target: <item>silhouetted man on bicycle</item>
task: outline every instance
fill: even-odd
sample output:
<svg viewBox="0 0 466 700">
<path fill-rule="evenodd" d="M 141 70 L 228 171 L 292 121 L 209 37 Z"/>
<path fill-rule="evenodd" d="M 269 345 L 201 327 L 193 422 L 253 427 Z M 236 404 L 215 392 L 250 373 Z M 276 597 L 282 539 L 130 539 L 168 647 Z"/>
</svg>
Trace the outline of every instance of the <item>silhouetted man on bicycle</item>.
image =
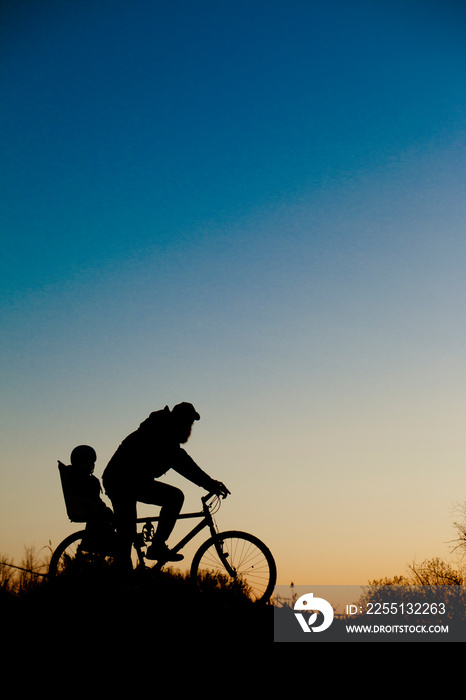
<svg viewBox="0 0 466 700">
<path fill-rule="evenodd" d="M 211 478 L 198 466 L 180 445 L 186 443 L 191 433 L 193 423 L 201 418 L 191 403 L 182 402 L 170 410 L 167 406 L 162 410 L 151 413 L 135 432 L 131 433 L 120 445 L 108 464 L 102 478 L 105 490 L 113 505 L 116 527 L 120 542 L 122 563 L 131 569 L 131 548 L 136 530 L 137 502 L 159 505 L 161 509 L 157 528 L 151 545 L 146 554 L 147 558 L 165 561 L 179 561 L 183 556 L 171 553 L 166 544 L 184 502 L 184 494 L 179 488 L 155 480 L 171 468 L 192 482 L 208 491 L 224 496 L 230 493 L 224 484 Z"/>
</svg>

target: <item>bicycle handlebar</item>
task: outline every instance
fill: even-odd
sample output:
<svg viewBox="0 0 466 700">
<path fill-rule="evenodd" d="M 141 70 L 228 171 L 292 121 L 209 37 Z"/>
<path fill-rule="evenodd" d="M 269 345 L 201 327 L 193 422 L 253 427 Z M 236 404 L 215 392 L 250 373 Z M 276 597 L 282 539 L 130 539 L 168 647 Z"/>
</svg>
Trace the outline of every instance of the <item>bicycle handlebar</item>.
<svg viewBox="0 0 466 700">
<path fill-rule="evenodd" d="M 206 504 L 207 502 L 207 501 L 216 496 L 218 496 L 219 495 L 213 492 L 209 492 L 208 494 L 202 497 L 201 498 L 202 503 Z"/>
<path fill-rule="evenodd" d="M 227 494 L 219 494 L 215 492 L 209 492 L 208 494 L 200 498 L 202 502 L 205 506 L 209 500 L 215 497 L 219 498 L 220 499 L 225 499 L 227 496 Z"/>
</svg>

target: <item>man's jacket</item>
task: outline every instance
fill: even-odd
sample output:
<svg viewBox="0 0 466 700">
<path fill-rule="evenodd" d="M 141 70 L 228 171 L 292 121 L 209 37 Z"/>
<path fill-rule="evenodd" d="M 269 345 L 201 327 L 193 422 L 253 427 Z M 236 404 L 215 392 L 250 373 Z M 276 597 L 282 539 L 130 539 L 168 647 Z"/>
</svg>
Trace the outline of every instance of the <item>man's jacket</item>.
<svg viewBox="0 0 466 700">
<path fill-rule="evenodd" d="M 172 418 L 169 408 L 151 413 L 147 419 L 143 421 L 137 430 L 129 435 L 120 445 L 107 466 L 103 474 L 103 483 L 107 493 L 118 490 L 142 487 L 153 479 L 161 476 L 171 468 L 199 486 L 209 490 L 213 481 L 194 461 L 180 445 L 176 438 L 172 426 Z"/>
</svg>

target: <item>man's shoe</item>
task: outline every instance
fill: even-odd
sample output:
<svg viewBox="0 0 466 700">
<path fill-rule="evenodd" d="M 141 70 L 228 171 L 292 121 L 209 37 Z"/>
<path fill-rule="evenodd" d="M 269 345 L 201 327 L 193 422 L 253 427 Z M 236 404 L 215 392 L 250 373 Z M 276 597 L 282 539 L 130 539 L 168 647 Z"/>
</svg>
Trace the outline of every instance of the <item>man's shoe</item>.
<svg viewBox="0 0 466 700">
<path fill-rule="evenodd" d="M 153 560 L 168 562 L 169 561 L 174 561 L 172 562 L 180 561 L 184 558 L 183 555 L 172 552 L 167 546 L 166 544 L 159 545 L 151 544 L 146 553 L 145 558 Z"/>
</svg>

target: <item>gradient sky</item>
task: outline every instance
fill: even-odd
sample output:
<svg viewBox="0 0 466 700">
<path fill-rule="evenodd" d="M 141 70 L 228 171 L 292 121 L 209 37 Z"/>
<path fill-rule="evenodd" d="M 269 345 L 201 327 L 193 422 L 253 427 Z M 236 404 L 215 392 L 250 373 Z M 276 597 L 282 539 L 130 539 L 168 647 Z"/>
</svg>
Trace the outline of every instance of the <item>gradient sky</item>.
<svg viewBox="0 0 466 700">
<path fill-rule="evenodd" d="M 46 3 L 4 1 L 0 16 L 0 52 L 2 160 L 0 193 L 2 244 L 0 285 L 2 401 L 0 551 L 19 562 L 25 545 L 54 546 L 75 527 L 67 521 L 56 466 L 78 444 L 92 444 L 98 453 L 96 473 L 99 477 L 116 447 L 151 411 L 186 400 L 194 403 L 201 416 L 187 449 L 205 471 L 227 483 L 232 493 L 217 516 L 218 525 L 254 532 L 270 546 L 278 562 L 280 584 L 363 584 L 371 579 L 403 573 L 411 562 L 434 556 L 449 558 L 456 504 L 466 501 L 464 422 L 466 395 L 465 325 L 466 13 L 463 3 L 441 0 L 366 1 L 258 0 L 171 2 L 159 0 L 50 1 Z M 169 471 L 165 480 L 184 487 L 187 509 L 197 508 L 200 490 Z"/>
</svg>

